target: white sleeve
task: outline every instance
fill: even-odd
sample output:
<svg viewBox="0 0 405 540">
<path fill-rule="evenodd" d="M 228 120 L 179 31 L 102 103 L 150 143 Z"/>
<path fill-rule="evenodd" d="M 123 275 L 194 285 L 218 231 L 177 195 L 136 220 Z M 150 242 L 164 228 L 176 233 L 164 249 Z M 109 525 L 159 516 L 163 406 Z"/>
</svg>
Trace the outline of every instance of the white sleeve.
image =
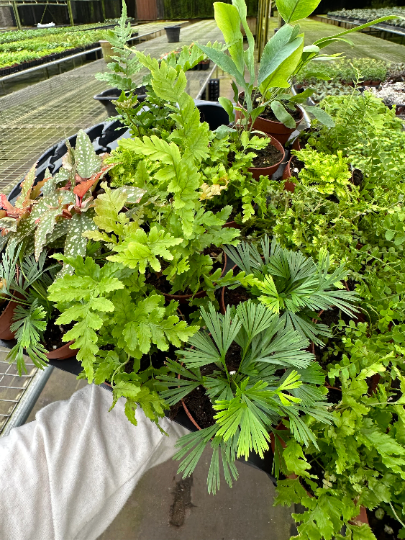
<svg viewBox="0 0 405 540">
<path fill-rule="evenodd" d="M 156 426 L 138 409 L 136 413 L 138 423 L 136 427 L 129 423 L 124 414 L 124 401 L 120 399 L 112 411 L 108 412 L 113 397 L 107 390 L 91 385 L 75 393 L 69 400 L 52 403 L 37 413 L 35 421 L 12 430 L 9 435 L 0 439 L 0 540 L 95 540 L 102 534 L 122 508 L 142 475 L 150 468 L 172 457 L 175 452 L 174 443 L 188 431 L 167 419 L 161 420 L 161 425 L 170 436 L 163 436 Z"/>
</svg>

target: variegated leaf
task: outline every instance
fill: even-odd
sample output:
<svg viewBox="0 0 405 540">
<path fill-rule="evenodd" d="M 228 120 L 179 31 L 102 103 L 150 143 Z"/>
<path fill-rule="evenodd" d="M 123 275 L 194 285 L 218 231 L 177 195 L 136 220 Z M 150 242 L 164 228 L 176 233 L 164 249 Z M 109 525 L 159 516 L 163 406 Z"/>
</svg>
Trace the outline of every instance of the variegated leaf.
<svg viewBox="0 0 405 540">
<path fill-rule="evenodd" d="M 58 208 L 47 211 L 41 218 L 37 226 L 35 233 L 35 259 L 38 261 L 40 255 L 46 243 L 47 236 L 51 234 L 55 226 L 57 216 L 60 215 L 60 210 L 61 209 Z"/>
<path fill-rule="evenodd" d="M 31 218 L 37 221 L 43 218 L 44 214 L 48 213 L 50 209 L 58 209 L 60 214 L 62 211 L 62 206 L 59 202 L 57 194 L 50 195 L 52 196 L 43 197 L 36 203 L 32 210 L 31 214 Z"/>
<path fill-rule="evenodd" d="M 17 230 L 17 223 L 18 225 L 17 219 L 9 217 L 4 217 L 0 219 L 0 229 L 5 230 L 11 232 L 16 232 Z"/>
<path fill-rule="evenodd" d="M 29 200 L 32 187 L 35 180 L 36 162 L 31 168 L 27 174 L 24 180 L 21 184 L 21 192 L 17 199 L 15 203 L 15 208 L 24 208 Z"/>
<path fill-rule="evenodd" d="M 54 242 L 58 239 L 67 234 L 67 233 L 69 229 L 69 221 L 68 219 L 64 219 L 62 220 L 57 222 L 53 230 L 53 231 L 48 239 L 48 244 L 50 244 Z"/>
<path fill-rule="evenodd" d="M 6 245 L 10 238 L 10 234 L 6 234 L 3 236 L 0 235 L 0 253 L 1 253 Z"/>
<path fill-rule="evenodd" d="M 74 214 L 71 220 L 68 221 L 69 226 L 65 242 L 64 255 L 67 257 L 85 256 L 88 239 L 83 236 L 83 233 L 98 229 L 93 220 L 94 214 L 94 210 L 85 213 Z M 64 264 L 62 270 L 57 274 L 57 278 L 63 277 L 66 274 L 73 274 L 73 269 L 70 265 Z"/>
<path fill-rule="evenodd" d="M 92 144 L 87 134 L 82 130 L 80 130 L 77 137 L 75 151 L 74 151 L 77 173 L 83 178 L 89 178 L 100 169 L 102 161 L 100 157 L 96 154 Z"/>
<path fill-rule="evenodd" d="M 43 185 L 42 190 L 44 196 L 54 195 L 56 188 L 59 183 L 67 181 L 69 179 L 69 175 L 65 170 L 61 169 L 55 176 L 50 178 L 46 172 L 45 178 L 49 178 L 45 184 Z"/>
</svg>

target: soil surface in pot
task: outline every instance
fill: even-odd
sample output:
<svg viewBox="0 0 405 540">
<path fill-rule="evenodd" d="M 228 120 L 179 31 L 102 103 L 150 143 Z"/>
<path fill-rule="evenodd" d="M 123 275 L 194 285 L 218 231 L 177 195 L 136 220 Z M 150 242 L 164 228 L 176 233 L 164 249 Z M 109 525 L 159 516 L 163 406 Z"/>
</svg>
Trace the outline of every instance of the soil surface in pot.
<svg viewBox="0 0 405 540">
<path fill-rule="evenodd" d="M 176 291 L 175 293 L 171 293 L 172 287 L 170 283 L 167 279 L 166 275 L 161 274 L 157 274 L 150 272 L 146 272 L 146 283 L 152 285 L 159 291 L 166 294 L 170 294 L 183 295 L 192 294 L 192 291 L 188 288 L 184 291 Z M 206 248 L 203 253 L 205 255 L 209 254 L 213 260 L 213 272 L 219 268 L 222 269 L 223 267 L 223 253 L 222 249 L 212 246 L 213 247 Z M 164 269 L 166 265 L 162 264 L 162 269 Z"/>
<path fill-rule="evenodd" d="M 185 404 L 197 423 L 202 428 L 210 427 L 215 424 L 214 416 L 217 412 L 213 409 L 211 401 L 205 392 L 204 388 L 200 386 L 194 390 L 187 396 L 184 399 Z M 228 371 L 236 371 L 239 367 L 241 360 L 241 350 L 240 346 L 233 342 L 226 355 L 225 360 Z M 215 371 L 220 371 L 218 367 L 214 364 L 210 364 L 201 368 L 201 373 L 206 376 L 210 375 Z M 170 409 L 173 413 L 179 410 L 178 404 Z"/>
<path fill-rule="evenodd" d="M 267 147 L 263 149 L 259 150 L 252 150 L 256 153 L 256 157 L 253 160 L 253 167 L 258 168 L 264 168 L 273 166 L 281 160 L 283 156 L 282 152 L 270 143 L 269 143 Z"/>
<path fill-rule="evenodd" d="M 258 117 L 263 119 L 271 121 L 281 123 L 274 114 L 270 106 L 271 105 L 267 105 L 265 109 Z M 294 110 L 287 107 L 287 110 L 294 119 L 296 121 L 300 120 L 302 115 L 302 111 L 296 106 Z M 253 108 L 257 108 L 261 102 L 262 98 L 261 94 L 258 91 L 253 98 Z M 243 97 L 242 102 L 242 106 L 246 109 L 246 103 Z"/>
<path fill-rule="evenodd" d="M 226 288 L 224 294 L 224 299 L 225 307 L 229 305 L 231 306 L 235 306 L 242 302 L 249 300 L 249 296 L 245 288 L 239 287 L 232 289 Z"/>
<path fill-rule="evenodd" d="M 62 339 L 65 334 L 72 328 L 74 324 L 73 322 L 68 325 L 59 325 L 55 324 L 56 317 L 49 321 L 46 329 L 43 334 L 43 338 L 41 341 L 48 351 L 51 352 L 65 345 L 67 342 Z"/>
</svg>

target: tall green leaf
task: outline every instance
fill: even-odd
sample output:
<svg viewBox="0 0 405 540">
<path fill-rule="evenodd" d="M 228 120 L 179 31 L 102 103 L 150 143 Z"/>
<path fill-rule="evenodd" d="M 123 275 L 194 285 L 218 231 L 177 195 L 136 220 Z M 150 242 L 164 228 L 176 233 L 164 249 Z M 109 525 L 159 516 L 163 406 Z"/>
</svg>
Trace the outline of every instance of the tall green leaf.
<svg viewBox="0 0 405 540">
<path fill-rule="evenodd" d="M 319 4 L 321 0 L 276 0 L 276 5 L 279 12 L 284 21 L 288 23 L 292 22 L 308 17 L 316 8 Z"/>
<path fill-rule="evenodd" d="M 218 27 L 221 31 L 223 35 L 231 57 L 240 73 L 243 74 L 244 70 L 244 63 L 243 36 L 240 30 L 241 21 L 238 10 L 235 6 L 219 2 L 214 2 L 214 10 L 215 18 Z"/>
</svg>

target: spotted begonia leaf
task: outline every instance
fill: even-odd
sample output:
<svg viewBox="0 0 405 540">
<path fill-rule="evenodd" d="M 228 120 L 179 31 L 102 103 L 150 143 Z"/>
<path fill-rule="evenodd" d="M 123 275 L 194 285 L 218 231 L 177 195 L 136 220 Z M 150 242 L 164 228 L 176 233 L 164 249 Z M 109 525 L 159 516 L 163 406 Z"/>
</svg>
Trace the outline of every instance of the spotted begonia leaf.
<svg viewBox="0 0 405 540">
<path fill-rule="evenodd" d="M 74 214 L 73 215 L 72 219 L 68 221 L 69 225 L 66 237 L 64 249 L 64 255 L 70 257 L 85 256 L 88 239 L 83 236 L 84 232 L 98 229 L 93 220 L 94 211 L 90 211 L 86 213 Z M 61 271 L 58 273 L 57 278 L 59 278 L 66 274 L 73 274 L 73 267 L 65 263 Z"/>
<path fill-rule="evenodd" d="M 61 211 L 59 207 L 54 209 L 49 209 L 48 212 L 43 215 L 38 224 L 35 233 L 35 258 L 37 262 L 46 243 L 47 236 L 51 234 L 53 230 L 56 223 L 56 218 L 60 215 Z"/>
<path fill-rule="evenodd" d="M 83 178 L 89 178 L 100 169 L 101 159 L 95 152 L 94 148 L 87 134 L 82 130 L 80 130 L 77 136 L 76 145 L 74 152 L 77 173 Z"/>
</svg>

